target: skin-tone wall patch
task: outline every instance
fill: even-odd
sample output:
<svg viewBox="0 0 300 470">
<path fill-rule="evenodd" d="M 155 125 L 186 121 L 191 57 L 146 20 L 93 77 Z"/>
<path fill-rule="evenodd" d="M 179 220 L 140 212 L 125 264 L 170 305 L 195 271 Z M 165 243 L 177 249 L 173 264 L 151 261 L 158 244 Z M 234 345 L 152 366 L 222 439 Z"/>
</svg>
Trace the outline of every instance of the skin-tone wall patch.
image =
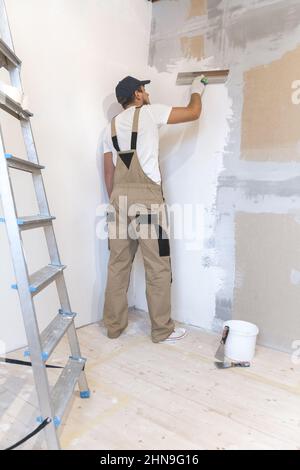
<svg viewBox="0 0 300 470">
<path fill-rule="evenodd" d="M 180 38 L 182 51 L 185 58 L 195 58 L 199 60 L 204 57 L 204 40 L 203 36 L 199 35 L 198 36 L 194 36 L 190 37 L 184 36 Z"/>
<path fill-rule="evenodd" d="M 207 0 L 191 0 L 190 9 L 188 15 L 188 19 L 193 17 L 205 15 L 207 12 Z"/>
<path fill-rule="evenodd" d="M 295 92 L 294 85 L 296 80 L 300 78 L 299 66 L 300 60 L 300 46 L 294 50 L 284 54 L 282 58 L 266 65 L 257 67 L 244 73 L 244 101 L 242 117 L 241 159 L 256 161 L 274 161 L 279 162 L 300 161 L 300 134 L 299 130 L 300 116 L 300 106 L 294 98 Z"/>
<path fill-rule="evenodd" d="M 300 251 L 297 247 L 300 236 L 300 225 L 293 215 L 264 213 L 258 214 L 253 214 L 238 212 L 235 219 L 236 259 L 236 272 L 233 307 L 233 319 L 249 321 L 258 325 L 260 332 L 259 343 L 291 352 L 293 341 L 300 340 L 300 317 L 299 313 L 300 293 L 299 285 L 295 284 L 293 276 L 295 271 L 300 271 Z"/>
</svg>

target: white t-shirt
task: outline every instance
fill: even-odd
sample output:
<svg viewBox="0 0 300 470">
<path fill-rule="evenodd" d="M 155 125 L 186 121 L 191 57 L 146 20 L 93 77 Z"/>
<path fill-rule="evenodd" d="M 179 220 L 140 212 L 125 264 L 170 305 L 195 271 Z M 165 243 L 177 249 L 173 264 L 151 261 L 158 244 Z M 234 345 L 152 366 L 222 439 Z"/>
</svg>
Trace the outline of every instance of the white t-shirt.
<svg viewBox="0 0 300 470">
<path fill-rule="evenodd" d="M 164 104 L 151 104 L 142 106 L 140 111 L 138 128 L 137 149 L 137 153 L 141 167 L 148 177 L 152 179 L 156 184 L 161 184 L 161 177 L 159 165 L 159 134 L 158 130 L 162 125 L 167 123 L 172 107 Z M 125 151 L 130 149 L 131 141 L 131 133 L 135 106 L 131 106 L 116 116 L 116 131 L 120 150 Z M 104 153 L 113 152 L 113 162 L 116 166 L 117 157 L 117 153 L 113 145 L 111 137 L 111 123 L 109 123 L 106 128 L 104 136 Z"/>
</svg>

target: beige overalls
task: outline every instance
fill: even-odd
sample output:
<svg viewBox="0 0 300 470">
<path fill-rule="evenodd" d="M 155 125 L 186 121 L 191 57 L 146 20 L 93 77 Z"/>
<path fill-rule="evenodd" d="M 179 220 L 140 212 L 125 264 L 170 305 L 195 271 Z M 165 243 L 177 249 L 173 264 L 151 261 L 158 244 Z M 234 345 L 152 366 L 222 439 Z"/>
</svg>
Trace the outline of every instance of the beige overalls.
<svg viewBox="0 0 300 470">
<path fill-rule="evenodd" d="M 128 325 L 128 312 L 127 293 L 129 285 L 132 264 L 139 244 L 144 262 L 146 278 L 146 295 L 151 322 L 151 331 L 152 341 L 156 343 L 167 338 L 174 330 L 175 325 L 171 317 L 171 286 L 172 278 L 170 252 L 168 214 L 161 186 L 152 181 L 144 172 L 139 162 L 137 151 L 138 122 L 141 107 L 136 107 L 134 114 L 130 150 L 120 151 L 116 133 L 115 118 L 111 122 L 112 141 L 117 153 L 117 160 L 114 175 L 113 188 L 107 213 L 108 240 L 110 253 L 103 317 L 109 338 L 117 338 Z"/>
</svg>

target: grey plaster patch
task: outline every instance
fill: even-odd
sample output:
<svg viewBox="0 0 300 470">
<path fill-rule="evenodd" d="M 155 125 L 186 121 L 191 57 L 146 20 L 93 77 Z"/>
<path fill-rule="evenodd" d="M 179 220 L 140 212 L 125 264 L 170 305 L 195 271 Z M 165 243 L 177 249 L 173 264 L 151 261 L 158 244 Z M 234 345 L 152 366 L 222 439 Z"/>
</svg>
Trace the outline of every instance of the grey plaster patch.
<svg viewBox="0 0 300 470">
<path fill-rule="evenodd" d="M 229 299 L 217 297 L 216 300 L 216 317 L 223 320 L 227 320 L 232 318 L 232 301 L 229 297 Z"/>
<path fill-rule="evenodd" d="M 269 4 L 262 7 L 244 9 L 243 13 L 240 15 L 231 15 L 231 22 L 229 30 L 229 41 L 231 46 L 234 47 L 238 46 L 245 48 L 248 43 L 262 39 L 271 36 L 288 33 L 298 25 L 300 13 L 300 3 L 293 1 L 284 1 L 271 5 Z"/>
<path fill-rule="evenodd" d="M 231 187 L 235 189 L 242 189 L 244 192 L 246 197 L 251 198 L 255 198 L 258 196 L 262 196 L 275 195 L 279 197 L 290 198 L 295 196 L 298 197 L 300 196 L 300 175 L 285 181 L 254 180 L 245 180 L 239 179 L 235 176 L 221 176 L 219 179 L 219 187 Z"/>
</svg>

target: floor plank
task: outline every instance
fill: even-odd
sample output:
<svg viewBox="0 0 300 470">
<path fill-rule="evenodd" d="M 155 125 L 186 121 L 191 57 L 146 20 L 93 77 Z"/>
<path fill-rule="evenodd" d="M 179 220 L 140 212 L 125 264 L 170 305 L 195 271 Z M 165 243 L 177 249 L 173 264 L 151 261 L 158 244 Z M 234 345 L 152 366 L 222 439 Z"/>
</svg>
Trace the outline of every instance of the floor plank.
<svg viewBox="0 0 300 470">
<path fill-rule="evenodd" d="M 188 327 L 188 336 L 176 344 L 155 344 L 151 343 L 149 320 L 145 312 L 130 310 L 130 323 L 125 333 L 116 340 L 107 339 L 104 327 L 96 323 L 78 330 L 83 356 L 88 358 L 86 370 L 92 394 L 90 400 L 81 400 L 76 391 L 69 414 L 61 429 L 61 444 L 66 449 L 270 449 L 300 449 L 300 419 L 298 411 L 300 407 L 300 365 L 293 364 L 288 354 L 261 347 L 257 348 L 256 355 L 249 369 L 217 370 L 213 364 L 215 352 L 219 338 L 198 328 Z M 34 418 L 37 412 L 37 402 L 32 380 L 31 370 L 20 366 L 0 365 L 0 449 L 17 440 L 35 427 Z M 65 340 L 57 349 L 51 359 L 51 363 L 62 364 L 69 353 Z M 23 445 L 25 449 L 45 447 L 41 436 Z M 59 371 L 50 371 L 50 382 L 54 384 Z M 22 357 L 22 351 L 17 351 L 9 356 Z"/>
</svg>

